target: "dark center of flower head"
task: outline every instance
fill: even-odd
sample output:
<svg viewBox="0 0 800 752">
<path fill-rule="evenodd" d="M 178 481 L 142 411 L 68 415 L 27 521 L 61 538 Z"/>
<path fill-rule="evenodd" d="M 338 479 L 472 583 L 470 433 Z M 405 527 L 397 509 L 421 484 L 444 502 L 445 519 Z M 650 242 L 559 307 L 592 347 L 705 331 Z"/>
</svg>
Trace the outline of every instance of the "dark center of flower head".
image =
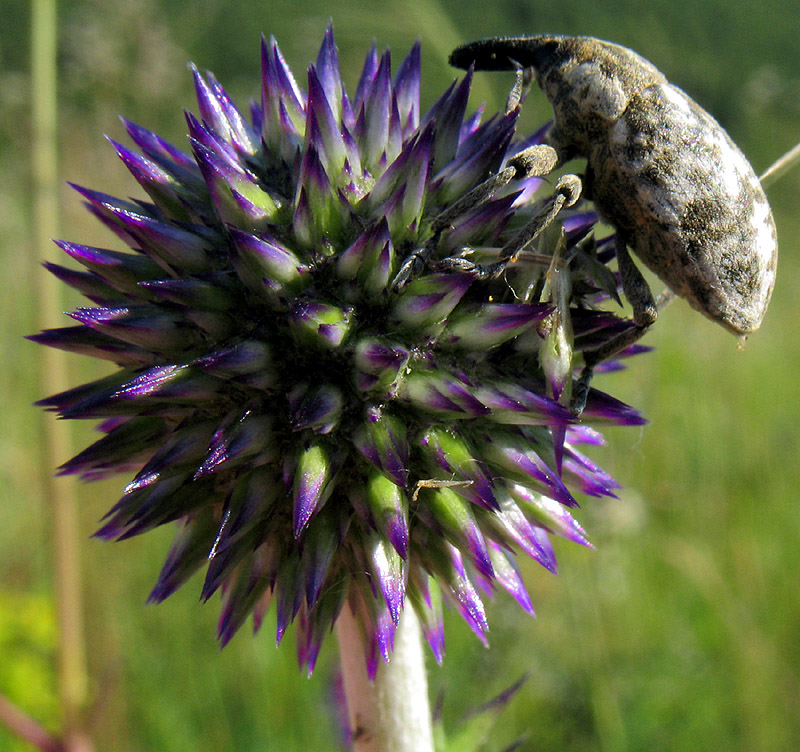
<svg viewBox="0 0 800 752">
<path fill-rule="evenodd" d="M 489 629 L 480 595 L 501 586 L 532 612 L 514 557 L 520 550 L 555 572 L 550 532 L 587 545 L 586 535 L 570 513 L 575 493 L 611 497 L 617 484 L 576 448 L 602 439 L 586 422 L 642 423 L 636 411 L 594 390 L 580 422 L 568 410 L 573 350 L 593 349 L 631 324 L 595 307 L 616 293 L 617 281 L 606 267 L 613 243 L 593 240 L 594 213 L 576 205 L 545 229 L 565 203 L 528 168 L 543 132 L 515 141 L 519 102 L 481 124 L 480 113 L 466 115 L 471 74 L 451 86 L 424 116 L 419 108 L 419 46 L 415 46 L 392 78 L 389 53 L 370 51 L 352 99 L 343 86 L 330 29 L 302 91 L 273 41 L 262 44 L 262 95 L 247 121 L 214 78 L 194 73 L 201 117 L 187 115 L 191 155 L 137 125 L 124 123 L 139 152 L 113 145 L 149 199 L 128 202 L 79 187 L 89 209 L 130 247 L 124 252 L 58 242 L 86 271 L 49 264 L 48 269 L 95 303 L 71 314 L 79 325 L 43 332 L 35 341 L 111 361 L 118 369 L 109 376 L 41 401 L 66 418 L 100 418 L 103 437 L 60 468 L 89 480 L 129 469 L 136 473 L 97 535 L 123 539 L 175 520 L 180 528 L 150 599 L 161 601 L 205 564 L 204 598 L 224 591 L 219 636 L 226 643 L 252 612 L 257 628 L 272 601 L 277 609 L 278 637 L 295 621 L 300 662 L 312 669 L 324 636 L 343 607 L 352 609 L 370 636 L 369 667 L 390 654 L 395 625 L 405 604 L 415 608 L 437 660 L 443 658 L 442 601 L 456 607 L 482 640 Z"/>
</svg>

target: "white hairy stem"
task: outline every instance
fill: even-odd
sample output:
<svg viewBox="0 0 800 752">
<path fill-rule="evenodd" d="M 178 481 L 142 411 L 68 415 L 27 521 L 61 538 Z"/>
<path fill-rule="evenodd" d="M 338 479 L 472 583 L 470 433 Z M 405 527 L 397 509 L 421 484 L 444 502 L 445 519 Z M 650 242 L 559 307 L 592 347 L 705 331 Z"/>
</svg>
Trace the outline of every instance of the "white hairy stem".
<svg viewBox="0 0 800 752">
<path fill-rule="evenodd" d="M 395 636 L 394 651 L 388 664 L 380 660 L 375 681 L 371 682 L 367 675 L 365 656 L 365 638 L 358 622 L 346 605 L 336 623 L 353 752 L 433 752 L 433 738 L 424 661 L 421 630 L 417 616 L 410 607 L 403 610 Z"/>
</svg>

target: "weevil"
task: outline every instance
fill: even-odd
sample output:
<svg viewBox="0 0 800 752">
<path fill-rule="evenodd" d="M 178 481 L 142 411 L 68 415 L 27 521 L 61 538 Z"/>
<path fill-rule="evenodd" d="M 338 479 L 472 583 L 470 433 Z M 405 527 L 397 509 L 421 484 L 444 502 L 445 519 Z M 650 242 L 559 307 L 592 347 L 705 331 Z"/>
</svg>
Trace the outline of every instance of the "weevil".
<svg viewBox="0 0 800 752">
<path fill-rule="evenodd" d="M 456 67 L 490 71 L 531 69 L 553 108 L 555 118 L 546 140 L 556 150 L 560 164 L 575 158 L 585 158 L 584 195 L 592 200 L 601 218 L 616 229 L 618 267 L 623 291 L 632 306 L 636 327 L 584 356 L 586 365 L 575 395 L 578 412 L 585 399 L 594 366 L 636 341 L 656 319 L 658 307 L 647 284 L 627 252 L 628 246 L 668 287 L 698 311 L 740 337 L 759 329 L 774 287 L 777 259 L 777 236 L 770 206 L 753 168 L 719 123 L 649 62 L 628 48 L 589 37 L 539 35 L 527 37 L 489 38 L 460 46 L 451 53 L 450 62 Z"/>
</svg>

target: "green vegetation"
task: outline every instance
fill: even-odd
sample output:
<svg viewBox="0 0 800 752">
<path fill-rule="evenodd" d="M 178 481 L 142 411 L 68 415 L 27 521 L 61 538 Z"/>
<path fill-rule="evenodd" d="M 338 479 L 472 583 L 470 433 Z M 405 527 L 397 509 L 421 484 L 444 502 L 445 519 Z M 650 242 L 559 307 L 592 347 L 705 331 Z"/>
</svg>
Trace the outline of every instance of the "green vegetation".
<svg viewBox="0 0 800 752">
<path fill-rule="evenodd" d="M 524 735 L 523 750 L 659 752 L 710 750 L 780 752 L 800 746 L 800 597 L 795 577 L 800 539 L 800 399 L 798 252 L 800 169 L 769 188 L 782 245 L 778 284 L 765 324 L 740 352 L 731 336 L 677 302 L 645 340 L 658 348 L 623 373 L 599 376 L 596 384 L 643 410 L 651 426 L 609 431 L 610 445 L 592 455 L 624 485 L 619 501 L 587 503 L 579 517 L 598 550 L 557 545 L 561 574 L 556 578 L 531 565 L 525 575 L 539 619 L 530 620 L 503 594 L 490 607 L 492 649 L 486 652 L 455 614 L 447 624 L 448 651 L 443 668 L 431 667 L 432 696 L 443 690 L 445 728 L 528 672 L 530 678 L 505 711 L 487 749 L 497 750 Z M 298 3 L 287 0 L 61 0 L 61 176 L 125 197 L 133 184 L 101 134 L 125 141 L 118 112 L 181 145 L 186 139 L 180 107 L 194 107 L 187 60 L 212 70 L 241 105 L 258 93 L 258 32 L 275 35 L 295 72 L 314 55 L 328 17 L 334 21 L 345 77 L 354 84 L 367 44 L 390 45 L 398 61 L 416 37 L 423 41 L 423 103 L 457 74 L 446 68 L 446 54 L 456 43 L 483 35 L 548 31 L 593 35 L 626 44 L 646 56 L 722 121 L 759 171 L 800 139 L 800 59 L 793 0 L 745 2 L 603 2 L 404 0 L 387 5 L 361 0 Z M 291 633 L 278 651 L 273 646 L 274 616 L 255 640 L 244 630 L 221 653 L 213 637 L 219 604 L 197 604 L 201 582 L 185 587 L 159 607 L 144 606 L 171 537 L 168 529 L 117 545 L 88 539 L 125 482 L 120 478 L 80 488 L 87 639 L 95 713 L 91 728 L 100 750 L 139 752 L 337 749 L 340 745 L 335 702 L 335 649 L 329 640 L 310 682 L 296 667 Z M 0 0 L 0 270 L 4 284 L 0 322 L 0 395 L 0 690 L 51 729 L 57 728 L 54 619 L 48 517 L 38 459 L 40 448 L 36 347 L 21 338 L 36 329 L 33 275 L 44 274 L 37 261 L 56 258 L 56 249 L 31 247 L 28 0 Z M 61 238 L 113 247 L 115 240 L 82 210 L 77 194 L 63 188 Z M 491 111 L 503 101 L 506 81 L 486 74 L 476 77 L 475 103 L 486 97 Z M 531 127 L 547 117 L 545 98 L 532 94 L 525 116 Z M 94 365 L 72 359 L 71 384 L 98 377 Z M 31 750 L 0 729 L 0 750 Z M 86 445 L 92 427 L 78 425 L 75 446 Z M 79 303 L 72 298 L 57 304 L 66 310 Z"/>
</svg>

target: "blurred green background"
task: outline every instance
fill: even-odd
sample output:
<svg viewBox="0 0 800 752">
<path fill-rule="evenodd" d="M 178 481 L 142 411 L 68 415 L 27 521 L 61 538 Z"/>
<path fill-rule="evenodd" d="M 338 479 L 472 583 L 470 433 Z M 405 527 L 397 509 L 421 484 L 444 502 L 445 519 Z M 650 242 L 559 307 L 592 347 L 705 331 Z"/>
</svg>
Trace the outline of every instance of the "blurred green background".
<svg viewBox="0 0 800 752">
<path fill-rule="evenodd" d="M 646 342 L 658 348 L 623 373 L 598 377 L 598 386 L 640 408 L 653 422 L 643 429 L 615 429 L 592 455 L 624 485 L 618 501 L 588 502 L 579 516 L 597 548 L 594 552 L 557 540 L 560 576 L 523 564 L 538 618 L 533 621 L 503 595 L 489 606 L 492 650 L 484 650 L 457 616 L 448 615 L 446 664 L 430 667 L 431 696 L 442 694 L 446 728 L 527 672 L 531 677 L 504 713 L 487 749 L 497 750 L 523 735 L 522 749 L 539 751 L 784 750 L 800 748 L 800 449 L 798 251 L 800 168 L 769 188 L 782 247 L 778 283 L 766 323 L 741 352 L 732 337 L 679 302 L 665 312 Z M 117 113 L 185 145 L 184 108 L 195 109 L 187 60 L 213 71 L 241 106 L 258 93 L 260 31 L 275 35 L 300 81 L 332 17 L 346 81 L 353 88 L 369 42 L 392 47 L 397 62 L 417 37 L 423 43 L 423 105 L 430 105 L 455 74 L 445 64 L 451 47 L 479 36 L 547 31 L 598 36 L 635 48 L 719 118 L 759 171 L 800 139 L 800 22 L 796 0 L 749 2 L 545 0 L 332 0 L 328 3 L 255 0 L 64 0 L 59 4 L 60 176 L 114 195 L 127 196 L 134 183 L 101 134 L 127 142 Z M 336 648 L 330 639 L 311 681 L 296 669 L 292 636 L 276 651 L 269 622 L 255 640 L 244 629 L 223 652 L 213 640 L 218 604 L 198 605 L 200 582 L 195 580 L 158 608 L 143 605 L 170 541 L 170 529 L 117 545 L 88 540 L 98 520 L 121 492 L 122 479 L 79 488 L 87 639 L 94 707 L 90 727 L 99 750 L 178 752 L 341 749 L 336 707 Z M 21 336 L 38 328 L 34 281 L 42 258 L 56 259 L 55 247 L 35 247 L 31 227 L 30 0 L 0 0 L 0 354 L 0 676 L 0 691 L 54 731 L 59 726 L 55 665 L 56 634 L 48 505 L 42 498 L 41 415 L 30 403 L 41 396 L 36 377 L 38 349 Z M 63 186 L 60 237 L 101 246 L 115 242 Z M 477 76 L 473 101 L 500 107 L 509 80 L 487 74 Z M 530 128 L 550 117 L 546 101 L 536 92 L 524 110 Z M 72 384 L 95 377 L 94 364 L 70 360 Z M 0 751 L 30 751 L 0 728 Z M 74 426 L 75 450 L 90 441 L 91 426 Z M 70 297 L 56 304 L 67 310 L 80 302 Z"/>
</svg>

